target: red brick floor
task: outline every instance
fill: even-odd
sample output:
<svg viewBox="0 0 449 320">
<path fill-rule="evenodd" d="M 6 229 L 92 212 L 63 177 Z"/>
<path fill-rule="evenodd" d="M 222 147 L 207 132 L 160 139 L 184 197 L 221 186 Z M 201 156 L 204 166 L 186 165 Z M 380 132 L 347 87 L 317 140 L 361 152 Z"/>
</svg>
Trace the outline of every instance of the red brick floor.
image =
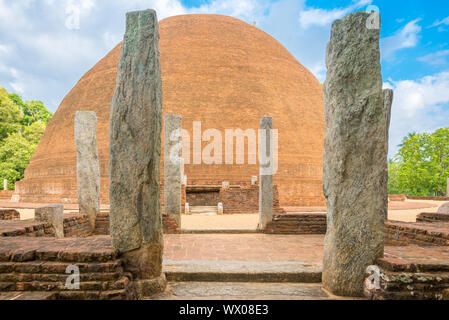
<svg viewBox="0 0 449 320">
<path fill-rule="evenodd" d="M 257 234 L 209 234 L 205 235 L 197 234 L 171 234 L 169 235 L 164 235 L 165 244 L 164 259 L 173 260 L 212 260 L 235 261 L 261 261 L 265 262 L 276 261 L 297 261 L 315 263 L 322 263 L 323 247 L 324 236 L 320 235 L 279 235 Z"/>
<path fill-rule="evenodd" d="M 164 254 L 164 260 L 199 260 L 222 261 L 285 262 L 303 262 L 315 264 L 323 261 L 324 235 L 279 235 L 257 234 L 173 234 L 164 236 L 165 247 Z M 84 259 L 110 258 L 115 255 L 108 236 L 96 236 L 98 237 L 57 239 L 51 238 L 19 237 L 4 238 L 0 236 L 0 260 L 7 261 L 14 256 L 47 255 L 52 257 Z M 449 266 L 449 247 L 422 247 L 414 245 L 397 247 L 387 246 L 385 250 L 385 256 L 391 258 L 398 258 L 419 263 L 436 264 Z"/>
</svg>

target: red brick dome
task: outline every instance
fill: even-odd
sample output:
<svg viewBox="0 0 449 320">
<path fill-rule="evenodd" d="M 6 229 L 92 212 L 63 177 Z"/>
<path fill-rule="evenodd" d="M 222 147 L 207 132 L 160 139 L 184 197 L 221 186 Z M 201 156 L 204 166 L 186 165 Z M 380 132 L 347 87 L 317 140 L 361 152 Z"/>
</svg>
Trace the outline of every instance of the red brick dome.
<svg viewBox="0 0 449 320">
<path fill-rule="evenodd" d="M 322 158 L 324 134 L 324 117 L 322 89 L 317 79 L 290 54 L 278 41 L 259 29 L 235 18 L 217 15 L 182 15 L 160 20 L 160 57 L 162 68 L 163 92 L 163 113 L 181 114 L 183 118 L 183 127 L 192 133 L 192 121 L 202 121 L 202 131 L 211 128 L 218 129 L 224 135 L 225 129 L 258 129 L 260 118 L 267 115 L 273 116 L 273 127 L 279 130 L 279 168 L 273 180 L 278 186 L 281 205 L 323 205 L 322 184 Z M 76 152 L 74 142 L 74 115 L 77 110 L 88 110 L 96 112 L 98 119 L 98 140 L 102 179 L 102 200 L 107 202 L 108 184 L 107 172 L 108 148 L 108 127 L 110 104 L 115 84 L 117 63 L 120 52 L 120 43 L 80 79 L 64 99 L 50 122 L 40 143 L 25 173 L 25 179 L 15 185 L 23 202 L 77 202 L 76 167 Z M 249 183 L 251 176 L 258 175 L 258 165 L 190 165 L 185 168 L 189 184 L 219 184 L 223 181 L 229 181 L 233 184 Z"/>
</svg>

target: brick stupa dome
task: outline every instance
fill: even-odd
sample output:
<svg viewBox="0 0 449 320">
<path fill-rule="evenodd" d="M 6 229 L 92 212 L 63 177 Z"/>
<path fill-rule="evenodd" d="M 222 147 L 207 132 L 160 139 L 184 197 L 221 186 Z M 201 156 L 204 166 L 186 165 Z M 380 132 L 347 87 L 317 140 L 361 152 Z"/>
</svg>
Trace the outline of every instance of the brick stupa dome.
<svg viewBox="0 0 449 320">
<path fill-rule="evenodd" d="M 273 127 L 279 130 L 279 168 L 273 182 L 278 185 L 280 205 L 303 206 L 315 206 L 325 204 L 322 192 L 322 158 L 324 134 L 324 114 L 322 88 L 318 80 L 287 51 L 280 43 L 263 31 L 238 19 L 219 15 L 182 15 L 160 20 L 160 57 L 162 68 L 163 92 L 163 113 L 182 114 L 183 128 L 189 130 L 192 138 L 193 121 L 202 121 L 202 132 L 210 128 L 218 129 L 224 135 L 226 129 L 258 129 L 260 118 L 267 115 L 273 116 Z M 110 104 L 115 86 L 116 71 L 121 45 L 119 44 L 83 76 L 62 102 L 50 123 L 25 173 L 25 179 L 16 184 L 16 191 L 20 196 L 20 202 L 58 202 L 77 203 L 76 154 L 74 142 L 74 115 L 77 110 L 87 110 L 96 112 L 98 119 L 98 140 L 100 159 L 102 202 L 107 202 L 108 188 L 108 127 Z M 204 185 L 219 184 L 227 180 L 232 184 L 249 184 L 252 176 L 258 176 L 258 165 L 190 165 L 185 166 L 185 173 L 188 177 L 188 184 Z"/>
</svg>

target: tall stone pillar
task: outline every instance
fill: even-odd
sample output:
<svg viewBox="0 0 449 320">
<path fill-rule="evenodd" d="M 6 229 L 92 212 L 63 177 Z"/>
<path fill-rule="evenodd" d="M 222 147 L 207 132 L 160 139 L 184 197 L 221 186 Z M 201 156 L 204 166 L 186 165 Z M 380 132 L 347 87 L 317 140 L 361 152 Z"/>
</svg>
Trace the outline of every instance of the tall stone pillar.
<svg viewBox="0 0 449 320">
<path fill-rule="evenodd" d="M 8 190 L 8 181 L 9 180 L 5 179 L 3 181 L 3 190 Z"/>
<path fill-rule="evenodd" d="M 181 149 L 182 138 L 181 134 L 182 124 L 182 118 L 180 115 L 166 114 L 164 120 L 164 202 L 165 214 L 173 217 L 179 228 L 181 225 L 181 184 L 182 172 Z"/>
<path fill-rule="evenodd" d="M 79 210 L 81 214 L 87 214 L 92 231 L 95 230 L 96 217 L 100 210 L 100 171 L 98 150 L 96 134 L 97 132 L 97 118 L 95 112 L 87 111 L 77 111 L 75 117 L 75 143 L 77 151 L 77 178 L 78 196 Z"/>
<path fill-rule="evenodd" d="M 386 173 L 387 157 L 387 116 L 384 108 L 383 99 L 379 43 L 379 30 L 366 28 L 369 13 L 356 12 L 334 22 L 332 26 L 331 37 L 327 47 L 326 63 L 328 71 L 324 87 L 326 129 L 324 148 L 323 187 L 327 205 L 327 228 L 323 264 L 323 286 L 336 295 L 349 296 L 362 296 L 365 269 L 383 255 L 384 241 L 384 221 L 387 209 L 386 191 L 387 187 Z"/>
<path fill-rule="evenodd" d="M 383 92 L 383 106 L 385 114 L 386 120 L 386 146 L 387 152 L 388 154 L 389 144 L 389 135 L 391 115 L 391 111 L 393 100 L 394 93 L 392 89 L 384 89 Z M 387 156 L 384 175 L 385 183 L 388 186 L 388 156 Z M 388 188 L 385 188 L 383 191 L 384 201 L 388 203 Z M 385 213 L 385 219 L 387 222 L 388 218 L 388 207 Z"/>
<path fill-rule="evenodd" d="M 133 274 L 135 287 L 139 297 L 165 290 L 166 280 L 162 270 L 162 255 L 163 251 L 162 222 L 160 195 L 160 167 L 162 112 L 161 73 L 158 44 L 159 37 L 157 16 L 155 10 L 146 10 L 126 13 L 126 31 L 118 64 L 116 86 L 111 105 L 109 141 L 110 207 L 111 240 L 114 247 L 118 249 L 125 263 L 125 268 Z"/>
<path fill-rule="evenodd" d="M 259 217 L 258 230 L 264 230 L 267 224 L 272 221 L 273 216 L 272 212 L 273 196 L 273 160 L 272 121 L 272 117 L 265 117 L 260 120 L 259 141 L 259 161 L 260 165 L 259 202 Z"/>
</svg>

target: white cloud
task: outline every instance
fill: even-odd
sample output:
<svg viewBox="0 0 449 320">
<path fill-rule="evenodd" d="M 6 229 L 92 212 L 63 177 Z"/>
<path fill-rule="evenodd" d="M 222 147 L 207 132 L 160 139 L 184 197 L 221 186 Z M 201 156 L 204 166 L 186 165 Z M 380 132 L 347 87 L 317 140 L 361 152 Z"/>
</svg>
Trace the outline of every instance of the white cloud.
<svg viewBox="0 0 449 320">
<path fill-rule="evenodd" d="M 432 65 L 444 65 L 448 62 L 446 58 L 449 56 L 449 50 L 442 50 L 437 52 L 426 55 L 417 59 L 420 61 L 425 62 Z"/>
<path fill-rule="evenodd" d="M 314 25 L 321 26 L 325 26 L 329 25 L 334 21 L 341 18 L 347 14 L 353 11 L 364 7 L 372 3 L 372 0 L 361 0 L 356 3 L 350 6 L 343 8 L 338 8 L 330 10 L 311 8 L 300 12 L 299 19 L 300 24 L 305 30 L 309 27 Z"/>
<path fill-rule="evenodd" d="M 440 20 L 435 21 L 430 27 L 432 27 L 439 26 L 443 24 L 445 25 L 449 25 L 449 16 L 445 18 L 440 21 Z"/>
<path fill-rule="evenodd" d="M 415 19 L 405 25 L 403 29 L 400 30 L 395 34 L 391 36 L 381 39 L 382 56 L 387 59 L 393 57 L 396 51 L 406 48 L 414 47 L 418 44 L 419 40 L 419 34 L 422 29 L 417 23 L 422 19 Z"/>
<path fill-rule="evenodd" d="M 392 109 L 390 144 L 390 156 L 397 152 L 397 146 L 408 133 L 413 131 L 422 132 L 430 132 L 442 126 L 448 126 L 449 110 L 449 70 L 443 72 L 416 80 L 410 80 L 394 81 L 390 79 L 384 84 L 384 88 L 392 88 L 394 91 L 394 99 Z"/>
</svg>

